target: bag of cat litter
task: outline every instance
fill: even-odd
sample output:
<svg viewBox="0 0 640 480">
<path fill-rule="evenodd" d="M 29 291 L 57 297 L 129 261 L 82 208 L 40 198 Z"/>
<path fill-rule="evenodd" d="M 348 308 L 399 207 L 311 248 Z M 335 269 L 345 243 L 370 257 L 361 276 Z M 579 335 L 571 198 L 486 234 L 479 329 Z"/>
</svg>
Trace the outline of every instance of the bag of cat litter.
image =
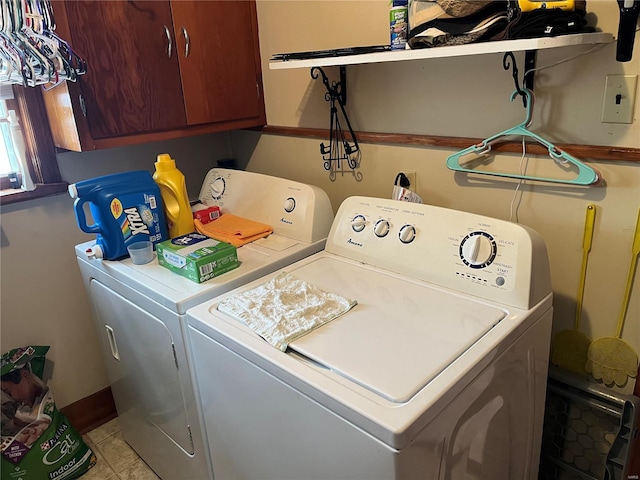
<svg viewBox="0 0 640 480">
<path fill-rule="evenodd" d="M 66 480 L 78 478 L 96 463 L 96 456 L 83 440 L 81 436 L 71 425 L 65 415 L 58 411 L 50 390 L 42 379 L 46 355 L 49 346 L 28 346 L 9 351 L 1 357 L 1 466 L 3 480 Z"/>
</svg>

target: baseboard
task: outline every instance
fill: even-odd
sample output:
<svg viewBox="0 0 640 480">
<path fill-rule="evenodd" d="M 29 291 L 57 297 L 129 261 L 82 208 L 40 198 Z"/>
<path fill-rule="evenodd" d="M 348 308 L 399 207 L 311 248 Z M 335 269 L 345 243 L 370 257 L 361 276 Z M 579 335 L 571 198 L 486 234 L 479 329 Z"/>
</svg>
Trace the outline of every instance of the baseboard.
<svg viewBox="0 0 640 480">
<path fill-rule="evenodd" d="M 68 418 L 71 425 L 81 434 L 85 433 L 103 424 L 117 416 L 116 409 L 110 386 L 89 396 L 75 402 L 59 410 Z"/>
</svg>

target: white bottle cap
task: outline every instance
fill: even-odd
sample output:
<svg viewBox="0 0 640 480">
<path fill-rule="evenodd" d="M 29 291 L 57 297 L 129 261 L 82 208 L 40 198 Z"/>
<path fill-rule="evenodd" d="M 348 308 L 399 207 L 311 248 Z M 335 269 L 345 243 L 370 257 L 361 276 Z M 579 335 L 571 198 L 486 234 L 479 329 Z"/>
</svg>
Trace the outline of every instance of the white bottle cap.
<svg viewBox="0 0 640 480">
<path fill-rule="evenodd" d="M 103 259 L 103 252 L 100 246 L 101 245 L 95 244 L 84 252 L 87 254 L 88 259 L 92 260 L 95 259 Z"/>
</svg>

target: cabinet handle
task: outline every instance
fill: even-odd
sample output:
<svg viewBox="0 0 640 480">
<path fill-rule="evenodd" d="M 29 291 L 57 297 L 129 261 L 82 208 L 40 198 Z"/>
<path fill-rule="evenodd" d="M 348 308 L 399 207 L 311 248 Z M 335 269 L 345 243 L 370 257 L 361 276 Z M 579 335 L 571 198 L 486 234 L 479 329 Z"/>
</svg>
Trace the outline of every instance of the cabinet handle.
<svg viewBox="0 0 640 480">
<path fill-rule="evenodd" d="M 87 117 L 87 115 L 86 104 L 83 96 L 81 95 L 79 95 L 79 101 L 83 116 L 86 117 Z"/>
<path fill-rule="evenodd" d="M 167 46 L 167 54 L 169 58 L 171 57 L 172 53 L 172 38 L 169 29 L 166 25 L 163 25 L 167 39 L 168 43 Z"/>
<path fill-rule="evenodd" d="M 190 50 L 190 39 L 187 31 L 185 27 L 181 25 L 181 30 L 183 35 L 185 39 L 185 52 L 184 54 L 185 58 L 189 56 Z"/>
</svg>

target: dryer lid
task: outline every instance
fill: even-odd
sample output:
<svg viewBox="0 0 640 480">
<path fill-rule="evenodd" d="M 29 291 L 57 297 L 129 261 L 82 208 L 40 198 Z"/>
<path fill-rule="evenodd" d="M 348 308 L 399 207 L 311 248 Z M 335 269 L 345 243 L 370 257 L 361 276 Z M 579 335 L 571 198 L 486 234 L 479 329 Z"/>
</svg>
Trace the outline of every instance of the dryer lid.
<svg viewBox="0 0 640 480">
<path fill-rule="evenodd" d="M 340 292 L 357 300 L 358 304 L 351 311 L 289 344 L 289 348 L 328 369 L 392 402 L 401 403 L 408 401 L 421 389 L 459 357 L 507 315 L 505 311 L 467 297 L 456 295 L 395 275 L 350 264 L 325 260 L 314 262 L 294 271 L 295 275 L 335 292 Z"/>
</svg>

